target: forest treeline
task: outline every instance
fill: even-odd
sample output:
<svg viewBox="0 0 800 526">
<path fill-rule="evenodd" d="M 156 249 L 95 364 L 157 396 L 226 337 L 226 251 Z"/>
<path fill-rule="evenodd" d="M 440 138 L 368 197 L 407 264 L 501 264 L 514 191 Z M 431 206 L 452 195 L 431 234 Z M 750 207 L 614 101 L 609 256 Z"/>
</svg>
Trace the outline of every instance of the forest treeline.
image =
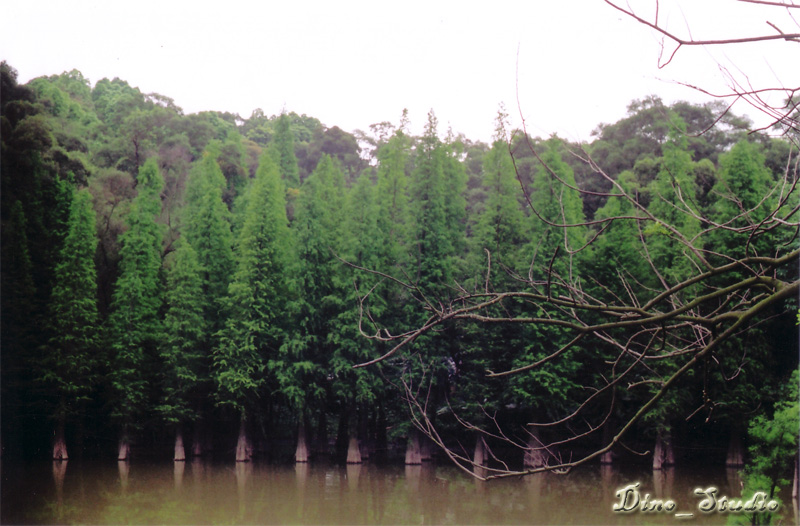
<svg viewBox="0 0 800 526">
<path fill-rule="evenodd" d="M 352 367 L 387 353 L 392 343 L 366 336 L 401 334 L 426 323 L 425 305 L 446 303 L 455 292 L 512 289 L 524 278 L 549 280 L 542 272 L 576 275 L 593 295 L 611 303 L 632 293 L 656 296 L 661 277 L 679 280 L 695 270 L 671 232 L 656 225 L 637 232 L 635 223 L 597 223 L 595 219 L 635 215 L 595 168 L 610 174 L 648 210 L 690 238 L 705 231 L 704 216 L 733 225 L 761 220 L 740 211 L 795 206 L 796 194 L 782 205 L 773 191 L 798 156 L 790 141 L 748 131 L 750 122 L 725 111 L 721 103 L 667 105 L 654 96 L 632 102 L 622 120 L 598 126 L 590 143 L 577 144 L 555 137 L 540 139 L 509 129 L 501 109 L 492 145 L 440 130 L 432 111 L 421 136 L 410 135 L 406 116 L 351 133 L 292 112 L 269 116 L 256 109 L 249 118 L 213 111 L 186 115 L 168 96 L 144 93 L 119 78 L 92 83 L 76 70 L 19 84 L 14 68 L 2 63 L 2 446 L 5 456 L 39 458 L 141 454 L 167 457 L 197 454 L 244 460 L 255 454 L 302 459 L 330 452 L 352 461 L 384 454 L 414 435 L 405 394 L 416 389 L 449 442 L 471 453 L 475 439 L 465 422 L 534 422 L 568 415 L 601 380 L 599 366 L 617 353 L 599 343 L 568 348 L 564 359 L 508 377 L 486 378 L 486 372 L 512 370 L 544 359 L 572 338 L 559 325 L 454 323 L 416 339 L 408 352 L 369 367 Z M 718 352 L 634 426 L 629 443 L 647 448 L 660 439 L 676 446 L 677 455 L 719 458 L 743 453 L 748 422 L 790 399 L 791 375 L 797 367 L 796 305 L 780 305 L 744 337 Z M 778 246 L 797 244 L 796 229 L 787 225 L 743 242 L 727 229 L 707 238 L 707 250 L 721 260 L 743 253 L 771 256 Z M 624 402 L 652 395 L 647 385 L 640 391 L 623 389 L 611 419 L 623 422 L 631 412 Z M 715 390 L 714 411 L 687 418 Z M 703 215 L 676 215 L 678 201 L 688 202 Z M 510 318 L 523 316 L 529 304 L 506 304 Z M 589 436 L 574 447 L 593 448 L 599 437 Z M 557 441 L 559 430 L 541 431 Z"/>
</svg>

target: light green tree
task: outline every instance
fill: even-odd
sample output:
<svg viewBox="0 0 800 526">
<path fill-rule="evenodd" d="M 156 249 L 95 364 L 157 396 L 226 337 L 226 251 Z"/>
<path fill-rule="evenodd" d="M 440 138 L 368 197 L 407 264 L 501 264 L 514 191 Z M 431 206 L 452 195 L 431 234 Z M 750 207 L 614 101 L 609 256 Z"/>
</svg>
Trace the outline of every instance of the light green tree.
<svg viewBox="0 0 800 526">
<path fill-rule="evenodd" d="M 229 407 L 239 415 L 240 431 L 236 454 L 237 461 L 249 460 L 252 450 L 246 427 L 248 413 L 260 390 L 274 380 L 267 372 L 267 362 L 276 358 L 285 335 L 287 287 L 286 271 L 291 247 L 285 204 L 285 191 L 276 165 L 268 154 L 263 154 L 247 201 L 247 210 L 237 244 L 237 270 L 229 287 L 228 298 L 229 317 L 218 344 L 213 353 L 213 376 L 216 389 L 215 397 L 218 405 Z"/>
<path fill-rule="evenodd" d="M 128 229 L 122 236 L 120 271 L 113 297 L 112 310 L 109 322 L 110 331 L 111 363 L 110 380 L 115 395 L 111 414 L 120 427 L 120 443 L 118 459 L 128 460 L 131 433 L 139 427 L 139 422 L 147 407 L 148 388 L 152 378 L 152 357 L 156 356 L 158 346 L 162 338 L 163 324 L 159 314 L 162 303 L 161 263 L 163 227 L 155 222 L 161 208 L 160 194 L 164 184 L 155 159 L 147 160 L 139 171 L 137 182 L 137 195 L 126 218 Z"/>
</svg>

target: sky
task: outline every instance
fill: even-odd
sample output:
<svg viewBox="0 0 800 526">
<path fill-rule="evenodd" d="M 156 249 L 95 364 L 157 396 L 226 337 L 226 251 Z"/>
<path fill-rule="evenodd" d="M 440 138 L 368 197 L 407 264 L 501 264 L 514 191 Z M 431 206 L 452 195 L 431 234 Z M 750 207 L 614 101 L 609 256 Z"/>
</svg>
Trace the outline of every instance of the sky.
<svg viewBox="0 0 800 526">
<path fill-rule="evenodd" d="M 271 115 L 286 110 L 317 117 L 327 126 L 352 131 L 383 121 L 398 123 L 403 109 L 408 108 L 412 133 L 420 133 L 431 108 L 438 117 L 440 136 L 451 130 L 474 140 L 491 141 L 499 105 L 505 106 L 512 127 L 525 123 L 530 134 L 545 137 L 555 133 L 568 140 L 591 140 L 591 132 L 601 123 L 612 123 L 625 116 L 628 103 L 655 93 L 667 103 L 684 100 L 701 103 L 712 99 L 679 83 L 689 83 L 719 94 L 727 91 L 728 82 L 720 67 L 725 68 L 740 82 L 748 80 L 755 86 L 800 86 L 800 44 L 777 42 L 732 46 L 684 47 L 665 68 L 658 68 L 661 40 L 658 34 L 610 7 L 603 0 L 443 1 L 227 1 L 140 0 L 133 2 L 62 0 L 0 0 L 3 28 L 0 32 L 0 56 L 19 72 L 19 82 L 76 69 L 94 84 L 101 79 L 118 77 L 148 93 L 155 92 L 172 98 L 187 113 L 211 110 L 233 112 L 247 119 L 256 107 Z M 658 20 L 680 35 L 705 39 L 774 34 L 767 20 L 787 32 L 800 32 L 800 9 L 791 10 L 731 0 L 661 0 Z M 652 21 L 656 0 L 628 0 L 629 6 Z M 749 107 L 740 104 L 733 111 L 750 116 L 758 125 L 767 122 Z"/>
</svg>

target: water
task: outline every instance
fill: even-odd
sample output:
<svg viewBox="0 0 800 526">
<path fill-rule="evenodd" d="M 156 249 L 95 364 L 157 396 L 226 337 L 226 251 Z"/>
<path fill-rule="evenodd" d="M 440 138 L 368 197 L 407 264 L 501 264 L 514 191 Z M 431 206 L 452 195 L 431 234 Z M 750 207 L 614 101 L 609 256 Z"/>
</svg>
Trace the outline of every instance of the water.
<svg viewBox="0 0 800 526">
<path fill-rule="evenodd" d="M 5 459 L 2 465 L 2 523 L 161 524 L 632 524 L 726 524 L 727 515 L 698 513 L 699 498 L 691 494 L 695 487 L 717 486 L 721 494 L 739 497 L 737 473 L 722 469 L 700 472 L 678 467 L 657 474 L 637 467 L 623 470 L 592 466 L 564 475 L 549 474 L 488 482 L 477 481 L 451 466 L 377 466 L 368 464 L 343 466 L 326 464 L 290 465 L 215 463 L 196 461 L 177 463 L 58 462 L 27 465 L 9 465 Z M 616 490 L 638 481 L 642 499 L 645 493 L 677 502 L 673 514 L 629 513 L 612 513 Z M 686 520 L 674 516 L 684 511 L 695 514 Z M 789 510 L 788 523 L 797 517 Z"/>
</svg>

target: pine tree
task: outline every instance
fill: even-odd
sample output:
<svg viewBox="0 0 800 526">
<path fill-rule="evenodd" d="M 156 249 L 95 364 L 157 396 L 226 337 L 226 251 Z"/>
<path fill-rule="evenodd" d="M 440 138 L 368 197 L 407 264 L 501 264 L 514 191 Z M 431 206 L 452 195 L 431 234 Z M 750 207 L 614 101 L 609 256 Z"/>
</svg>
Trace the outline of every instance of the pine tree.
<svg viewBox="0 0 800 526">
<path fill-rule="evenodd" d="M 42 371 L 41 380 L 47 384 L 54 395 L 55 406 L 52 410 L 56 425 L 53 449 L 53 459 L 68 459 L 64 432 L 68 419 L 77 415 L 90 396 L 97 371 L 98 329 L 97 288 L 97 275 L 94 262 L 97 239 L 95 229 L 95 216 L 90 193 L 85 189 L 74 193 L 67 226 L 67 233 L 55 269 L 55 282 L 49 307 L 49 317 L 52 334 L 45 357 L 40 365 Z"/>
<path fill-rule="evenodd" d="M 275 164 L 270 155 L 266 154 L 261 157 L 255 180 L 248 196 L 248 205 L 237 246 L 238 255 L 237 270 L 229 287 L 228 300 L 229 317 L 220 342 L 213 352 L 213 372 L 217 404 L 232 408 L 240 416 L 240 439 L 237 448 L 237 461 L 249 460 L 251 449 L 246 430 L 247 415 L 254 398 L 267 383 L 266 367 L 268 362 L 276 359 L 286 328 L 285 309 L 287 293 L 286 270 L 291 248 L 285 203 L 285 191 Z"/>
<path fill-rule="evenodd" d="M 116 419 L 121 429 L 119 459 L 128 460 L 130 435 L 138 426 L 138 420 L 144 414 L 147 402 L 148 386 L 152 377 L 150 367 L 161 339 L 163 327 L 159 314 L 162 302 L 162 286 L 160 277 L 163 229 L 155 220 L 161 209 L 160 194 L 164 184 L 155 159 L 148 159 L 139 171 L 137 189 L 138 193 L 126 218 L 128 229 L 121 237 L 122 241 L 120 271 L 113 297 L 110 324 L 111 349 L 112 353 L 110 378 L 115 397 L 111 416 Z"/>
</svg>

